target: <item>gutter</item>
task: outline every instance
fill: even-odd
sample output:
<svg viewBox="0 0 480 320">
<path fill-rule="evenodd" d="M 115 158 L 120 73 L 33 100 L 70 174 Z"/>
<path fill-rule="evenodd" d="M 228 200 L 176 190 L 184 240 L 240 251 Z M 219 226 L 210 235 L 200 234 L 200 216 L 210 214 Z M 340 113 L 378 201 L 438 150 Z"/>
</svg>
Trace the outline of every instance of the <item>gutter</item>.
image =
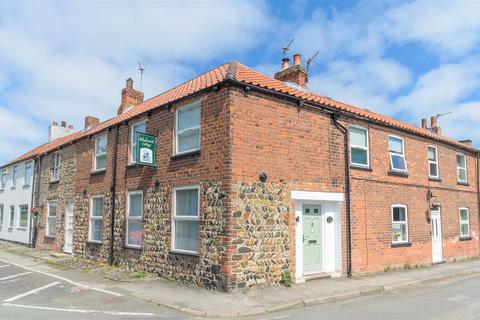
<svg viewBox="0 0 480 320">
<path fill-rule="evenodd" d="M 119 138 L 119 124 L 117 124 L 115 130 L 115 142 L 113 147 L 112 174 L 112 178 L 110 190 L 111 194 L 111 214 L 110 237 L 109 260 L 109 265 L 114 265 L 114 249 L 115 217 L 115 210 L 116 204 L 115 206 L 116 191 L 117 161 L 117 153 Z"/>
</svg>

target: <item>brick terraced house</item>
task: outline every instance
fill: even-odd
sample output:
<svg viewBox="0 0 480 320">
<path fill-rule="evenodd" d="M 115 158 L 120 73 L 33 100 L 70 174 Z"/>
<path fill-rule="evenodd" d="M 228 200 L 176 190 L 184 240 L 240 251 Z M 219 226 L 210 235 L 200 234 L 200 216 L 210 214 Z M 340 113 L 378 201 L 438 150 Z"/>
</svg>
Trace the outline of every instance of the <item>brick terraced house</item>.
<svg viewBox="0 0 480 320">
<path fill-rule="evenodd" d="M 87 117 L 84 129 L 49 143 L 15 160 L 24 161 L 36 156 L 38 180 L 33 201 L 44 211 L 39 222 L 38 247 L 67 251 L 81 257 L 128 266 L 200 286 L 225 290 L 240 287 L 278 283 L 290 276 L 298 283 L 315 277 L 360 274 L 408 265 L 440 262 L 479 255 L 478 149 L 468 144 L 442 136 L 434 116 L 429 129 L 425 121 L 418 127 L 307 91 L 308 76 L 297 53 L 292 67 L 285 58 L 281 69 L 273 79 L 236 62 L 229 62 L 146 101 L 129 78 L 123 91 L 118 115 L 101 123 L 95 117 Z M 136 157 L 137 131 L 157 137 L 156 166 L 142 166 Z M 58 179 L 53 179 L 56 168 L 60 171 Z"/>
</svg>

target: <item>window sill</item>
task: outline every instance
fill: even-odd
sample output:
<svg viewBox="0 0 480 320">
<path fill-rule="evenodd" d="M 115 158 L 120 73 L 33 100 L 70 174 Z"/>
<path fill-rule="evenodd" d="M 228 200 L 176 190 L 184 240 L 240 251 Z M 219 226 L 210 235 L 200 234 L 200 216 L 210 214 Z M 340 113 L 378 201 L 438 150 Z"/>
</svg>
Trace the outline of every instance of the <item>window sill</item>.
<svg viewBox="0 0 480 320">
<path fill-rule="evenodd" d="M 435 177 L 429 177 L 428 180 L 430 181 L 437 182 L 441 182 L 442 180 L 442 179 L 438 177 L 439 178 Z"/>
<path fill-rule="evenodd" d="M 47 235 L 45 235 L 44 238 L 51 239 L 55 239 L 55 236 Z"/>
<path fill-rule="evenodd" d="M 25 231 L 27 230 L 27 227 L 18 227 L 15 229 Z"/>
<path fill-rule="evenodd" d="M 407 172 L 397 171 L 394 170 L 390 170 L 388 173 L 388 175 L 392 176 L 403 177 L 408 178 L 409 176 Z"/>
<path fill-rule="evenodd" d="M 182 158 L 190 156 L 200 155 L 200 150 L 194 150 L 196 151 L 192 151 L 184 153 L 176 154 L 170 157 L 171 160 L 173 160 Z"/>
<path fill-rule="evenodd" d="M 87 241 L 87 244 L 92 245 L 102 245 L 102 242 L 100 241 L 94 241 L 91 240 Z"/>
<path fill-rule="evenodd" d="M 463 182 L 457 181 L 457 185 L 468 186 L 469 186 L 471 185 L 467 182 Z"/>
<path fill-rule="evenodd" d="M 16 187 L 11 187 L 11 190 L 16 190 Z"/>
<path fill-rule="evenodd" d="M 172 250 L 169 252 L 170 254 L 181 255 L 196 257 L 199 257 L 199 253 L 183 251 L 176 250 Z"/>
<path fill-rule="evenodd" d="M 21 188 L 26 189 L 30 188 L 30 185 L 28 184 L 24 184 L 26 185 L 22 185 L 24 186 Z"/>
<path fill-rule="evenodd" d="M 461 236 L 459 240 L 462 241 L 467 241 L 472 240 L 472 237 L 470 236 Z"/>
<path fill-rule="evenodd" d="M 139 250 L 141 251 L 143 248 L 140 246 L 124 245 L 124 249 Z"/>
<path fill-rule="evenodd" d="M 53 180 L 48 183 L 51 185 L 58 184 L 59 182 L 59 180 Z"/>
<path fill-rule="evenodd" d="M 96 170 L 91 172 L 91 175 L 97 175 L 104 174 L 106 171 L 106 169 L 101 169 L 103 170 Z"/>
<path fill-rule="evenodd" d="M 358 166 L 353 164 L 351 164 L 350 167 L 350 169 L 363 171 L 372 172 L 373 170 L 369 167 Z"/>
<path fill-rule="evenodd" d="M 402 242 L 400 243 L 391 243 L 391 247 L 393 248 L 400 247 L 408 247 L 412 246 L 412 243 L 410 242 Z"/>
</svg>

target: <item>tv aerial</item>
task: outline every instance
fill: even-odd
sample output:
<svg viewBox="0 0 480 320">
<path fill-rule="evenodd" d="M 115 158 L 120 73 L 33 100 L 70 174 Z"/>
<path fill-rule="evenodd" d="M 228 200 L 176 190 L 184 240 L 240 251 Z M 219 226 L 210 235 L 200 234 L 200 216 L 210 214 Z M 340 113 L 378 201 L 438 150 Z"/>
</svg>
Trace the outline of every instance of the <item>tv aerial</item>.
<svg viewBox="0 0 480 320">
<path fill-rule="evenodd" d="M 282 48 L 283 53 L 283 57 L 285 57 L 286 52 L 290 50 L 289 49 L 294 40 L 294 37 L 289 43 L 287 46 Z"/>
<path fill-rule="evenodd" d="M 307 66 L 306 70 L 308 74 L 308 72 L 309 68 L 311 64 L 316 57 L 319 53 L 319 51 L 317 51 L 313 56 L 308 58 L 307 61 Z"/>
<path fill-rule="evenodd" d="M 444 113 L 440 114 L 439 112 L 436 116 L 437 118 L 450 114 L 454 113 L 451 111 Z"/>
<path fill-rule="evenodd" d="M 138 69 L 140 73 L 140 91 L 142 91 L 143 79 L 143 74 L 145 70 L 145 67 L 144 69 L 140 62 L 138 62 Z"/>
</svg>

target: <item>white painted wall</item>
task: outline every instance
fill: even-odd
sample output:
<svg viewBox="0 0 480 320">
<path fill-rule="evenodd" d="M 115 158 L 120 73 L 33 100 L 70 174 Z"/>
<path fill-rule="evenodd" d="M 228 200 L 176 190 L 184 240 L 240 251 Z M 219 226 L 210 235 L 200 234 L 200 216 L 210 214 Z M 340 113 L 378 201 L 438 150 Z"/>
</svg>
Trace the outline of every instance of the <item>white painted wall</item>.
<svg viewBox="0 0 480 320">
<path fill-rule="evenodd" d="M 29 160 L 17 164 L 16 183 L 14 187 L 12 178 L 13 172 L 13 165 L 6 167 L 0 169 L 0 179 L 4 169 L 7 170 L 6 184 L 3 189 L 0 189 L 0 205 L 3 205 L 3 219 L 0 223 L 0 239 L 14 241 L 28 244 L 30 241 L 31 215 L 31 208 L 33 188 L 33 175 L 35 169 L 34 160 Z M 19 227 L 20 211 L 19 205 L 28 205 L 28 221 L 26 229 Z M 30 163 L 32 172 L 30 181 L 25 181 L 25 169 L 27 163 Z M 10 207 L 14 205 L 15 211 L 13 227 L 9 227 L 10 217 Z M 0 180 L 0 188 L 2 187 Z"/>
</svg>

